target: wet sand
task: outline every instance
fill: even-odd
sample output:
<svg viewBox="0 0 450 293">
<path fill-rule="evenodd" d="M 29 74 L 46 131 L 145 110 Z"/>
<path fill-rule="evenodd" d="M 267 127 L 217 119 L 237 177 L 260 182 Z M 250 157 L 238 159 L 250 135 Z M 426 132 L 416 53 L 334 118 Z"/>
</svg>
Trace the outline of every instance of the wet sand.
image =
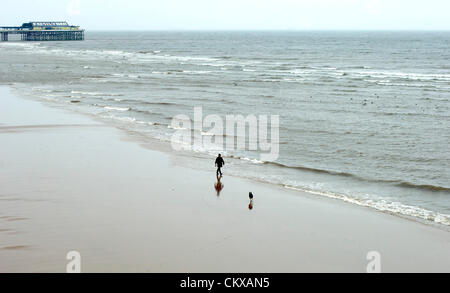
<svg viewBox="0 0 450 293">
<path fill-rule="evenodd" d="M 218 197 L 215 188 L 215 172 L 212 161 L 210 172 L 189 169 L 179 163 L 177 156 L 144 147 L 129 134 L 83 116 L 13 96 L 6 87 L 0 90 L 0 272 L 65 272 L 68 252 L 74 250 L 81 252 L 82 272 L 362 272 L 366 272 L 368 251 L 378 251 L 381 255 L 382 272 L 450 272 L 450 232 L 444 229 L 331 199 L 234 177 L 223 178 L 224 188 Z M 249 210 L 248 191 L 254 192 L 253 210 Z"/>
</svg>

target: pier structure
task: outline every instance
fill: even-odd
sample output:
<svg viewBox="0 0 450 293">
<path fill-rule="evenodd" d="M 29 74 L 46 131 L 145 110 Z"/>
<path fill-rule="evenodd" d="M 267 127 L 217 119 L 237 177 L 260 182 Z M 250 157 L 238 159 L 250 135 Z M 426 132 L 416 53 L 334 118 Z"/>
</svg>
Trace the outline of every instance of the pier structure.
<svg viewBox="0 0 450 293">
<path fill-rule="evenodd" d="M 31 22 L 25 23 L 19 27 L 0 27 L 0 41 L 4 42 L 9 40 L 9 35 L 15 34 L 16 35 L 21 35 L 21 40 L 24 41 L 79 41 L 84 40 L 84 30 L 77 26 L 72 26 L 65 22 Z"/>
</svg>

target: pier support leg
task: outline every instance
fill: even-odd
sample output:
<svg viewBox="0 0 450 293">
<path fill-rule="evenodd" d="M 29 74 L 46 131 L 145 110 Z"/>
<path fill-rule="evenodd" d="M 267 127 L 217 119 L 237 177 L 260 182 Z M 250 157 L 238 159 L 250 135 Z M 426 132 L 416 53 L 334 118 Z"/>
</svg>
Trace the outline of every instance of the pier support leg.
<svg viewBox="0 0 450 293">
<path fill-rule="evenodd" d="M 1 41 L 8 41 L 8 33 L 1 33 Z"/>
</svg>

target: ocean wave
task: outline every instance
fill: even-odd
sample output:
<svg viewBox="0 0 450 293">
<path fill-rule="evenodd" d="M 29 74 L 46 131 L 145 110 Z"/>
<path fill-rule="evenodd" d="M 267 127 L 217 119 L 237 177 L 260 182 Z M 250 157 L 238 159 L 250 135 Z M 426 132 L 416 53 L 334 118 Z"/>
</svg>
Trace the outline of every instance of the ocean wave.
<svg viewBox="0 0 450 293">
<path fill-rule="evenodd" d="M 448 115 L 441 115 L 425 113 L 417 113 L 407 112 L 409 113 L 401 112 L 375 112 L 369 111 L 371 112 L 366 112 L 368 113 L 376 115 L 391 116 L 397 115 L 398 116 L 420 116 L 424 117 L 443 118 L 449 118 L 450 116 Z"/>
<path fill-rule="evenodd" d="M 360 176 L 351 173 L 318 169 L 300 166 L 289 166 L 281 163 L 275 162 L 264 162 L 264 164 L 268 164 L 273 165 L 284 168 L 295 169 L 312 172 L 332 175 L 346 177 L 351 177 L 358 180 L 367 182 L 380 183 L 388 184 L 400 187 L 409 188 L 422 189 L 435 192 L 450 192 L 450 187 L 437 186 L 424 184 L 416 184 L 399 180 L 391 179 L 393 180 L 379 179 L 374 179 L 364 178 Z"/>
<path fill-rule="evenodd" d="M 393 82 L 390 80 L 370 80 L 370 82 L 374 82 L 378 84 L 379 85 L 391 86 L 406 87 L 415 87 L 424 88 L 433 89 L 437 88 L 437 86 L 428 84 L 416 83 L 403 83 Z"/>
<path fill-rule="evenodd" d="M 130 103 L 140 105 L 152 105 L 171 106 L 175 106 L 179 105 L 179 104 L 171 102 L 153 101 L 136 100 L 126 99 L 122 99 L 121 102 L 126 103 Z"/>
<path fill-rule="evenodd" d="M 244 157 L 240 157 L 240 161 L 241 160 L 250 162 L 254 164 L 264 164 L 265 162 L 260 160 Z"/>
<path fill-rule="evenodd" d="M 358 92 L 358 90 L 356 89 L 335 89 L 336 92 L 352 93 Z"/>
<path fill-rule="evenodd" d="M 159 125 L 159 124 L 155 122 L 151 122 L 145 121 L 136 120 L 135 122 L 138 124 L 148 125 L 152 126 Z"/>
<path fill-rule="evenodd" d="M 123 122 L 133 123 L 136 122 L 136 118 L 132 117 L 124 116 L 106 115 L 100 115 L 99 117 L 104 119 L 108 119 L 117 120 Z"/>
<path fill-rule="evenodd" d="M 350 65 L 346 66 L 338 67 L 337 70 L 341 70 L 356 69 L 370 69 L 373 67 L 367 66 L 355 66 Z"/>
<path fill-rule="evenodd" d="M 199 70 L 193 71 L 195 70 L 184 70 L 180 72 L 183 72 L 181 73 L 190 74 L 200 74 L 198 75 L 204 74 L 208 74 L 213 73 L 213 71 Z"/>
<path fill-rule="evenodd" d="M 132 74 L 114 73 L 116 74 L 112 74 L 112 76 L 120 78 L 123 78 L 138 79 L 142 77 L 138 74 Z"/>
<path fill-rule="evenodd" d="M 37 91 L 43 93 L 65 93 L 68 91 L 62 90 L 49 89 L 41 88 L 32 88 L 33 91 Z"/>
<path fill-rule="evenodd" d="M 123 60 L 139 62 L 142 61 L 157 61 L 162 62 L 166 61 L 183 62 L 198 64 L 204 62 L 210 62 L 213 64 L 221 59 L 203 56 L 183 56 L 166 54 L 162 56 L 161 51 L 155 50 L 154 51 L 148 50 L 131 51 L 117 50 L 109 50 L 81 49 L 78 50 L 74 49 L 63 49 L 55 48 L 51 49 L 47 47 L 39 47 L 39 50 L 32 51 L 33 54 L 60 55 L 71 56 L 88 57 L 88 59 L 97 58 L 103 58 L 107 60 Z M 38 47 L 32 43 L 9 43 L 4 46 L 20 46 L 26 48 L 38 49 Z"/>
<path fill-rule="evenodd" d="M 386 78 L 391 79 L 399 78 L 397 79 L 412 80 L 417 80 L 430 81 L 437 80 L 446 81 L 450 81 L 450 74 L 437 74 L 415 73 L 399 72 L 391 71 L 364 71 L 360 72 L 354 72 L 357 74 L 384 79 Z"/>
<path fill-rule="evenodd" d="M 287 165 L 277 162 L 272 161 L 268 162 L 267 161 L 263 164 L 270 165 L 271 165 L 282 168 L 293 169 L 318 173 L 333 175 L 336 175 L 346 177 L 353 177 L 354 175 L 349 173 L 343 172 L 326 170 L 313 168 L 301 166 L 291 166 Z"/>
<path fill-rule="evenodd" d="M 168 125 L 167 127 L 168 129 L 179 130 L 183 130 L 190 131 L 193 129 L 189 128 L 185 128 L 177 126 Z"/>
<path fill-rule="evenodd" d="M 71 93 L 74 94 L 86 95 L 93 96 L 124 96 L 121 94 L 106 93 L 100 92 L 90 92 L 76 91 L 72 90 Z"/>
<path fill-rule="evenodd" d="M 223 67 L 231 64 L 227 64 L 222 62 L 220 63 L 203 63 L 199 65 L 203 66 L 218 67 Z"/>
<path fill-rule="evenodd" d="M 104 119 L 113 120 L 121 122 L 125 122 L 129 124 L 134 124 L 152 126 L 161 126 L 161 125 L 165 126 L 164 124 L 157 122 L 145 121 L 139 120 L 134 117 L 125 116 L 107 115 L 99 115 L 100 118 Z"/>
<path fill-rule="evenodd" d="M 111 75 L 104 75 L 98 74 L 95 74 L 91 75 L 86 75 L 80 78 L 83 80 L 84 78 L 84 80 L 95 79 L 102 79 L 111 77 Z"/>
<path fill-rule="evenodd" d="M 161 53 L 161 51 L 157 51 L 149 50 L 148 51 L 142 50 L 143 51 L 139 51 L 136 53 L 143 54 L 156 54 Z"/>
<path fill-rule="evenodd" d="M 285 185 L 285 188 L 289 189 L 296 190 L 327 197 L 342 200 L 354 204 L 361 206 L 372 208 L 384 212 L 388 212 L 393 214 L 409 216 L 410 217 L 417 218 L 445 225 L 450 227 L 450 215 L 431 211 L 426 209 L 414 206 L 408 205 L 403 204 L 398 202 L 393 202 L 382 199 L 375 200 L 373 199 L 359 198 L 353 197 L 346 195 L 337 193 L 316 191 L 310 189 L 297 187 L 295 186 Z"/>
<path fill-rule="evenodd" d="M 450 192 L 450 187 L 446 187 L 431 185 L 423 184 L 425 185 L 418 184 L 414 184 L 407 182 L 400 182 L 396 184 L 396 185 L 400 187 L 407 188 L 419 189 L 436 192 Z"/>
<path fill-rule="evenodd" d="M 149 110 L 143 110 L 134 108 L 130 108 L 130 110 L 128 111 L 140 114 L 144 114 L 154 116 L 163 116 L 165 120 L 166 119 L 171 120 L 173 119 L 168 117 L 166 118 L 163 113 L 154 112 Z"/>
<path fill-rule="evenodd" d="M 290 166 L 282 163 L 271 161 L 258 161 L 257 164 L 262 164 L 269 165 L 281 168 L 292 169 L 297 170 L 331 175 L 336 176 L 347 177 L 366 182 L 381 183 L 388 184 L 394 186 L 405 188 L 411 188 L 425 190 L 433 192 L 450 192 L 450 187 L 439 186 L 424 184 L 416 184 L 399 180 L 374 179 L 366 178 L 350 173 L 344 172 L 321 169 L 313 168 L 302 166 Z M 229 155 L 228 158 L 243 159 L 243 157 L 235 155 Z M 244 160 L 253 162 L 255 159 L 244 159 Z"/>
<path fill-rule="evenodd" d="M 128 111 L 132 108 L 112 107 L 114 106 L 105 106 L 104 108 L 108 110 L 117 111 L 123 112 Z"/>
<path fill-rule="evenodd" d="M 107 105 L 94 103 L 92 106 L 99 107 L 105 109 L 109 111 L 128 112 L 132 113 L 145 114 L 151 116 L 163 116 L 164 114 L 156 112 L 150 111 L 152 110 L 147 110 L 139 109 L 127 106 L 120 106 L 122 107 L 117 106 Z M 167 118 L 170 120 L 173 118 Z"/>
<path fill-rule="evenodd" d="M 41 43 L 33 42 L 0 42 L 0 46 L 5 47 L 19 47 L 29 49 L 33 49 L 38 47 L 42 44 Z"/>
</svg>

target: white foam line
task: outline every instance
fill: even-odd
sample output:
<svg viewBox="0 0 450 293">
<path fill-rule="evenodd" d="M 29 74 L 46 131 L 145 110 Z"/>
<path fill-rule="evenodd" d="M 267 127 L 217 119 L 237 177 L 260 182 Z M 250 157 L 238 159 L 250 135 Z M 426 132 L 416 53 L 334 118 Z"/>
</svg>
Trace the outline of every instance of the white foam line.
<svg viewBox="0 0 450 293">
<path fill-rule="evenodd" d="M 405 205 L 401 203 L 397 202 L 389 202 L 385 200 L 381 200 L 375 201 L 371 199 L 358 199 L 349 197 L 344 195 L 325 192 L 321 192 L 312 190 L 304 189 L 287 185 L 283 186 L 288 189 L 296 190 L 327 197 L 342 200 L 357 205 L 376 209 L 376 210 L 409 216 L 431 221 L 445 225 L 450 227 L 450 215 L 446 214 L 442 214 L 417 207 L 413 206 Z"/>
</svg>

